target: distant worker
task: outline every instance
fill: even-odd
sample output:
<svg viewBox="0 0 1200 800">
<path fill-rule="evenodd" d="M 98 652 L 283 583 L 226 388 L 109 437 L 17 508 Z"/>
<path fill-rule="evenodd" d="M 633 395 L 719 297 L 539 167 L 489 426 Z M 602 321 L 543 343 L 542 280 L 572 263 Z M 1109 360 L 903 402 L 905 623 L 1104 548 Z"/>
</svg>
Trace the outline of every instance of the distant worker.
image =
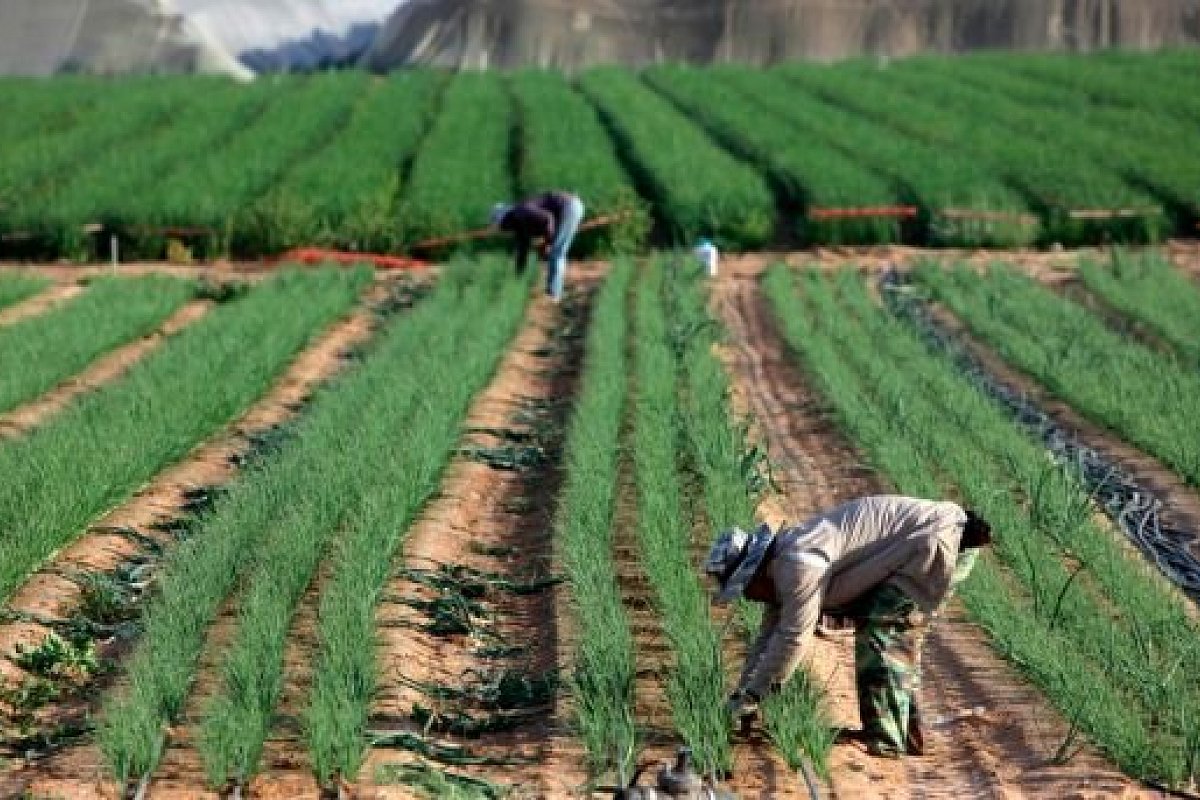
<svg viewBox="0 0 1200 800">
<path fill-rule="evenodd" d="M 568 251 L 584 214 L 584 205 L 578 196 L 567 192 L 553 191 L 529 198 L 515 205 L 497 204 L 492 210 L 492 224 L 501 230 L 513 233 L 516 241 L 516 268 L 519 274 L 526 268 L 530 248 L 535 240 L 541 240 L 540 251 L 547 261 L 546 291 L 556 302 L 562 299 Z"/>
<path fill-rule="evenodd" d="M 713 602 L 724 605 L 741 596 L 767 605 L 759 635 L 749 654 L 728 708 L 734 719 L 746 722 L 756 717 L 761 699 L 784 684 L 808 655 L 811 638 L 823 612 L 851 620 L 855 627 L 855 669 L 862 730 L 843 732 L 860 743 L 874 756 L 922 755 L 924 744 L 916 694 L 920 683 L 920 649 L 931 618 L 973 566 L 977 549 L 991 542 L 991 526 L 980 517 L 954 503 L 895 496 L 873 496 L 851 501 L 774 534 L 765 523 L 750 535 L 736 528 L 723 532 L 711 548 L 704 570 L 720 584 Z"/>
</svg>

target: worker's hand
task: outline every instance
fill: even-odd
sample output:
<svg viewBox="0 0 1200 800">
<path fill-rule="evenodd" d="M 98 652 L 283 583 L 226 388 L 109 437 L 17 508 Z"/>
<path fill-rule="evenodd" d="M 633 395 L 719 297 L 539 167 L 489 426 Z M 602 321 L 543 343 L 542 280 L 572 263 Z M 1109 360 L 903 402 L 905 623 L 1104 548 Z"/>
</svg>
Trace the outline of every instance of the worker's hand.
<svg viewBox="0 0 1200 800">
<path fill-rule="evenodd" d="M 743 690 L 737 690 L 730 697 L 726 706 L 727 710 L 735 725 L 744 725 L 757 719 L 759 711 L 759 700 L 753 693 Z"/>
</svg>

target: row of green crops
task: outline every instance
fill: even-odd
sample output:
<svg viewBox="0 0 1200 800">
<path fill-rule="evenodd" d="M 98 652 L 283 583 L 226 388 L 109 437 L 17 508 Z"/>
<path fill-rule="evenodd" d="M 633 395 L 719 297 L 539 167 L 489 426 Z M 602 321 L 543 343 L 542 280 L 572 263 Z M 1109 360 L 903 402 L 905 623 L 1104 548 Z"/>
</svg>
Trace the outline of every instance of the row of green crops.
<svg viewBox="0 0 1200 800">
<path fill-rule="evenodd" d="M 185 104 L 194 91 L 205 91 L 212 84 L 205 78 L 190 84 L 184 81 L 159 82 L 151 79 L 133 79 L 122 87 L 116 102 L 100 103 L 77 124 L 57 132 L 25 139 L 0 149 L 0 234 L 25 234 L 17 225 L 26 202 L 44 192 L 53 192 L 57 184 L 70 179 L 73 168 L 109 148 L 137 148 L 143 138 L 169 123 L 171 115 Z"/>
<path fill-rule="evenodd" d="M 1146 226 L 1146 238 L 1156 239 L 1165 226 L 1156 207 L 1160 201 L 1175 211 L 1179 227 L 1189 223 L 1200 209 L 1200 162 L 1185 144 L 1195 128 L 1166 116 L 1137 109 L 1070 109 L 1071 103 L 1028 103 L 1009 98 L 1003 90 L 990 92 L 987 104 L 976 103 L 982 84 L 965 84 L 957 72 L 948 71 L 943 62 L 915 61 L 912 69 L 896 68 L 891 81 L 921 97 L 932 97 L 965 108 L 976 102 L 972 112 L 994 123 L 998 129 L 1016 132 L 1046 142 L 1068 141 L 1088 163 L 1110 169 L 1135 190 L 1116 210 L 1138 212 Z M 1153 193 L 1141 191 L 1139 187 L 1150 187 Z"/>
<path fill-rule="evenodd" d="M 757 173 L 719 148 L 691 120 L 639 82 L 631 72 L 611 67 L 586 73 L 579 78 L 580 89 L 596 104 L 644 189 L 652 195 L 656 214 L 672 239 L 687 244 L 703 234 L 713 237 L 722 245 L 735 248 L 748 248 L 764 244 L 771 238 L 776 209 L 769 188 Z"/>
<path fill-rule="evenodd" d="M 819 100 L 773 72 L 765 74 L 742 69 L 718 72 L 719 77 L 774 115 L 861 163 L 898 183 L 903 202 L 919 207 L 925 242 L 936 245 L 965 246 L 1014 246 L 1030 244 L 1038 235 L 1038 224 L 1026 218 L 1028 206 L 1016 192 L 967 153 L 935 147 Z"/>
<path fill-rule="evenodd" d="M 251 205 L 281 179 L 297 160 L 320 149 L 344 127 L 370 82 L 366 76 L 330 74 L 302 80 L 292 79 L 284 83 L 285 91 L 274 95 L 265 110 L 244 128 L 182 170 L 170 173 L 145 199 L 148 223 L 153 226 L 198 226 L 208 231 L 195 244 L 205 253 L 261 253 L 273 243 L 271 232 L 276 224 L 270 210 L 255 209 Z"/>
<path fill-rule="evenodd" d="M 632 250 L 643 242 L 648 232 L 649 218 L 596 113 L 560 74 L 546 71 L 527 71 L 513 75 L 509 81 L 519 112 L 520 141 L 518 181 L 522 195 L 529 196 L 546 191 L 566 188 L 585 199 L 589 217 L 623 213 L 628 216 L 618 223 L 581 236 L 576 250 Z"/>
<path fill-rule="evenodd" d="M 613 771 L 624 781 L 631 777 L 638 750 L 634 714 L 635 656 L 629 623 L 623 607 L 612 558 L 620 437 L 626 404 L 627 296 L 633 272 L 632 260 L 617 260 L 597 295 L 590 319 L 580 389 L 563 448 L 565 476 L 554 523 L 561 561 L 570 585 L 573 619 L 578 628 L 578 643 L 572 670 L 572 695 L 575 716 L 593 776 Z"/>
<path fill-rule="evenodd" d="M 934 146 L 971 157 L 1024 193 L 1043 220 L 1043 239 L 1068 244 L 1111 239 L 1139 241 L 1156 238 L 1161 232 L 1161 210 L 1154 201 L 1122 180 L 1116 173 L 1059 140 L 1043 140 L 1015 128 L 996 123 L 988 109 L 993 95 L 941 85 L 943 92 L 924 92 L 904 83 L 912 78 L 902 71 L 836 70 L 797 66 L 782 69 L 783 73 L 811 92 Z M 1133 211 L 1133 216 L 1090 217 L 1089 212 Z"/>
<path fill-rule="evenodd" d="M 760 473 L 759 453 L 747 443 L 747 427 L 737 421 L 731 405 L 731 389 L 727 373 L 712 351 L 723 333 L 707 309 L 707 292 L 700 273 L 676 265 L 676 278 L 667 285 L 667 305 L 672 342 L 682 374 L 681 413 L 694 471 L 699 475 L 708 526 L 713 533 L 736 525 L 748 531 L 755 523 L 757 500 L 768 478 Z M 824 773 L 833 730 L 823 707 L 823 695 L 802 669 L 780 691 L 772 694 L 763 704 L 764 723 L 771 738 L 791 769 L 802 769 L 809 761 Z M 742 601 L 737 609 L 746 635 L 755 637 L 761 623 L 761 605 Z"/>
<path fill-rule="evenodd" d="M 1090 60 L 1085 70 L 1068 58 L 1039 56 L 1022 59 L 1011 64 L 1015 70 L 1086 95 L 1097 102 L 1135 108 L 1157 107 L 1167 114 L 1194 124 L 1200 123 L 1200 101 L 1188 74 L 1173 69 L 1174 59 L 1165 54 L 1162 58 L 1150 59 Z M 1193 61 L 1184 68 L 1194 70 L 1197 64 Z"/>
<path fill-rule="evenodd" d="M 367 275 L 326 271 L 313 273 L 285 273 L 251 290 L 246 296 L 221 305 L 134 365 L 122 378 L 86 395 L 26 436 L 0 443 L 0 540 L 0 597 L 5 597 L 53 552 L 73 539 L 101 512 L 121 502 L 168 464 L 177 461 L 259 397 L 312 335 L 348 309 Z M 160 289 L 177 292 L 165 283 Z"/>
<path fill-rule="evenodd" d="M 488 379 L 520 320 L 528 288 L 497 265 L 476 264 L 450 269 L 429 299 L 391 325 L 355 370 L 321 391 L 280 452 L 249 470 L 203 520 L 193 537 L 171 554 L 161 576 L 161 590 L 145 613 L 145 633 L 127 664 L 128 685 L 107 702 L 99 739 L 117 777 L 125 781 L 152 771 L 164 747 L 163 724 L 177 720 L 186 702 L 207 629 L 225 598 L 238 587 L 236 633 L 222 657 L 222 687 L 203 712 L 199 749 L 213 784 L 247 780 L 255 773 L 281 691 L 283 653 L 295 607 L 322 559 L 331 563 L 331 579 L 322 588 L 319 613 L 319 647 L 304 725 L 315 773 L 324 781 L 337 774 L 354 777 L 366 746 L 365 727 L 376 678 L 373 625 L 375 602 L 391 567 L 391 555 L 416 512 L 436 488 L 471 397 Z"/>
<path fill-rule="evenodd" d="M 402 534 L 423 503 L 438 490 L 439 475 L 459 437 L 459 429 L 472 397 L 485 386 L 520 324 L 529 292 L 529 280 L 514 280 L 506 263 L 465 265 L 466 275 L 483 270 L 484 276 L 461 278 L 453 310 L 439 316 L 436 333 L 416 340 L 412 348 L 425 348 L 426 369 L 411 374 L 411 386 L 419 403 L 403 429 L 405 447 L 398 453 L 391 438 L 379 459 L 379 479 L 371 484 L 351 527 L 345 532 L 333 557 L 334 578 L 321 597 L 318 619 L 319 652 L 314 668 L 312 697 L 305 713 L 308 745 L 314 771 L 323 782 L 337 775 L 355 776 L 364 758 L 368 716 L 378 677 L 375 653 L 362 645 L 375 640 L 375 605 L 391 568 L 391 558 Z M 471 320 L 459 336 L 447 330 L 449 317 Z"/>
<path fill-rule="evenodd" d="M 400 222 L 405 240 L 411 242 L 450 235 L 487 226 L 492 205 L 512 200 L 514 188 L 509 165 L 514 123 L 513 103 L 500 76 L 494 73 L 462 73 L 455 77 L 445 92 L 441 111 L 414 162 L 400 208 Z"/>
<path fill-rule="evenodd" d="M 969 611 L 991 634 L 994 645 L 1045 691 L 1070 723 L 1091 736 L 1123 769 L 1133 775 L 1184 784 L 1200 770 L 1200 691 L 1186 667 L 1200 652 L 1199 632 L 1182 600 L 1158 576 L 1127 557 L 1122 543 L 1092 520 L 1087 492 L 1071 471 L 1048 462 L 1041 444 L 1019 433 L 1009 416 L 970 383 L 947 357 L 932 354 L 908 325 L 879 309 L 860 276 L 849 272 L 833 278 L 811 271 L 796 279 L 786 267 L 770 271 L 765 286 L 786 339 L 836 408 L 840 422 L 900 491 L 913 495 L 962 497 L 993 523 L 997 538 L 993 551 L 981 559 L 960 592 Z"/>
<path fill-rule="evenodd" d="M 816 243 L 894 238 L 939 244 L 1021 244 L 1034 234 L 1021 212 L 1028 206 L 1042 218 L 1044 243 L 1155 239 L 1169 231 L 1193 235 L 1200 212 L 1200 154 L 1190 145 L 1200 91 L 1186 54 L 1052 57 L 1018 54 L 912 59 L 881 69 L 861 61 L 832 66 L 652 68 L 644 74 L 661 93 L 648 90 L 636 71 L 602 67 L 572 79 L 547 71 L 454 75 L 413 71 L 378 81 L 357 72 L 263 79 L 247 86 L 213 78 L 141 78 L 99 83 L 72 78 L 34 83 L 0 79 L 0 92 L 38 123 L 24 122 L 16 111 L 0 122 L 0 256 L 89 258 L 108 256 L 108 236 L 94 236 L 94 224 L 119 236 L 126 256 L 161 257 L 172 237 L 202 254 L 254 256 L 306 243 L 400 251 L 418 241 L 482 227 L 492 203 L 552 187 L 576 191 L 594 214 L 640 206 L 662 223 L 659 240 L 689 243 L 703 234 L 730 248 L 753 248 L 793 234 L 791 221 L 775 232 L 777 213 L 793 218 L 808 207 L 861 208 L 895 203 L 897 196 L 922 210 L 920 225 L 871 224 L 857 218 L 804 226 L 803 238 Z M 580 237 L 580 250 L 639 242 L 646 218 L 636 213 L 628 226 Z M 773 183 L 782 206 L 777 210 L 767 182 Z"/>
<path fill-rule="evenodd" d="M 263 248 L 272 251 L 300 242 L 380 253 L 397 249 L 402 239 L 396 211 L 403 167 L 414 156 L 435 112 L 435 105 L 447 80 L 441 74 L 422 72 L 395 73 L 387 81 L 374 85 L 341 134 L 318 152 L 289 172 L 262 203 L 265 213 L 272 213 L 275 226 Z"/>
<path fill-rule="evenodd" d="M 154 236 L 140 237 L 134 232 L 138 224 L 147 222 L 158 194 L 153 188 L 182 163 L 216 146 L 249 123 L 262 109 L 272 95 L 266 90 L 248 91 L 235 84 L 215 82 L 172 116 L 170 125 L 161 125 L 139 141 L 137 147 L 114 147 L 91 155 L 51 190 L 28 197 L 10 223 L 33 239 L 25 246 L 33 252 L 64 253 L 83 258 L 109 255 L 109 241 L 95 241 L 86 231 L 86 225 L 101 223 L 126 232 L 122 244 L 126 257 L 162 257 L 163 249 Z"/>
<path fill-rule="evenodd" d="M 1146 325 L 1173 346 L 1182 356 L 1200 365 L 1200 328 L 1196 325 L 1200 317 L 1200 291 L 1195 282 L 1176 270 L 1161 256 L 1154 254 L 1139 255 L 1115 252 L 1109 266 L 1085 258 L 1080 264 L 1080 274 L 1086 286 L 1112 307 Z"/>
<path fill-rule="evenodd" d="M 194 285 L 167 276 L 146 276 L 130 279 L 107 277 L 96 280 L 79 296 L 43 314 L 0 328 L 0 362 L 13 367 L 0 373 L 0 414 L 33 399 L 82 369 L 97 357 L 118 346 L 150 333 L 194 295 Z"/>
<path fill-rule="evenodd" d="M 0 309 L 15 304 L 31 297 L 46 288 L 49 284 L 48 280 L 29 274 L 0 272 Z"/>
<path fill-rule="evenodd" d="M 1038 379 L 1041 383 L 1086 415 L 1161 459 L 1193 486 L 1200 486 L 1200 439 L 1195 434 L 1195 421 L 1200 418 L 1200 375 L 1192 364 L 1183 364 L 1109 329 L 1102 319 L 1012 269 L 993 267 L 982 277 L 969 269 L 946 269 L 929 262 L 916 272 L 919 280 L 1005 358 Z"/>
<path fill-rule="evenodd" d="M 815 208 L 842 209 L 863 206 L 897 206 L 901 200 L 895 187 L 832 146 L 794 127 L 777 114 L 765 112 L 749 95 L 719 79 L 724 72 L 681 67 L 660 67 L 646 73 L 648 81 L 708 127 L 720 142 L 757 165 L 768 176 L 787 206 L 800 218 L 793 223 L 804 240 L 860 244 L 885 243 L 900 240 L 899 224 L 892 218 L 868 218 L 824 223 L 802 219 L 802 210 Z M 779 98 L 787 105 L 793 101 L 787 93 Z"/>
<path fill-rule="evenodd" d="M 640 276 L 635 305 L 633 451 L 637 490 L 637 521 L 643 568 L 655 592 L 655 602 L 665 637 L 670 641 L 673 659 L 665 681 L 675 727 L 692 750 L 698 767 L 707 774 L 723 774 L 733 767 L 729 723 L 723 703 L 726 693 L 721 635 L 709 616 L 709 597 L 695 565 L 692 532 L 677 455 L 682 437 L 678 367 L 663 300 L 663 285 L 668 276 L 665 262 L 653 262 Z"/>
<path fill-rule="evenodd" d="M 0 82 L 0 105 L 6 112 L 0 119 L 0 140 L 12 147 L 27 138 L 56 134 L 77 124 L 101 98 L 103 81 L 88 77 L 76 76 L 65 76 L 55 80 L 55 91 L 47 91 L 42 79 L 7 79 Z"/>
</svg>

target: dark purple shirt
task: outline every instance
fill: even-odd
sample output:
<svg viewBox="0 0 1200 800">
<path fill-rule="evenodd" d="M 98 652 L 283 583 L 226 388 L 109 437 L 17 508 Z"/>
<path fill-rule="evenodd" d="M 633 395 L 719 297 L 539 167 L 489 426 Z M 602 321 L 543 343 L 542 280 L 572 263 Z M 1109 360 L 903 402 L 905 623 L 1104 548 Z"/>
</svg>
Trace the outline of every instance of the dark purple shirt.
<svg viewBox="0 0 1200 800">
<path fill-rule="evenodd" d="M 560 224 L 565 210 L 573 196 L 565 192 L 548 192 L 524 200 L 512 208 L 502 219 L 499 226 L 501 230 L 513 233 L 516 241 L 516 265 L 519 272 L 525 268 L 530 248 L 534 239 L 543 239 L 548 243 L 552 242 Z"/>
</svg>

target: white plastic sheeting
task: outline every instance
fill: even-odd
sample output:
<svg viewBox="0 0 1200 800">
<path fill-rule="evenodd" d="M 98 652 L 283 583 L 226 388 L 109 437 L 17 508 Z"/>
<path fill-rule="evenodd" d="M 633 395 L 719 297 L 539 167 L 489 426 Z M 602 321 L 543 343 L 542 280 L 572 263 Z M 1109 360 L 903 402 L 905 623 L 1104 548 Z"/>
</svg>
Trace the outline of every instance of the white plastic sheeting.
<svg viewBox="0 0 1200 800">
<path fill-rule="evenodd" d="M 927 51 L 952 52 L 984 48 L 1085 50 L 1111 46 L 1148 48 L 1174 44 L 1195 44 L 1200 38 L 1200 0 L 410 0 L 393 15 L 363 62 L 378 71 L 409 64 L 432 64 L 463 68 L 511 67 L 533 65 L 570 68 L 613 62 L 637 65 L 666 60 L 768 62 L 790 59 L 834 59 L 865 55 L 900 56 Z"/>
<path fill-rule="evenodd" d="M 174 5 L 190 22 L 255 70 L 307 69 L 330 64 L 342 64 L 356 60 L 368 48 L 381 25 L 403 2 L 399 0 L 174 0 Z"/>
<path fill-rule="evenodd" d="M 132 72 L 215 72 L 248 78 L 250 71 L 182 17 L 155 0 L 0 0 L 0 74 L 47 75 L 67 70 L 108 74 Z"/>
<path fill-rule="evenodd" d="M 249 78 L 253 69 L 302 69 L 356 61 L 369 46 L 380 25 L 405 0 L 0 0 L 0 74 L 45 75 L 63 71 L 107 73 L 144 72 L 215 72 Z"/>
</svg>

